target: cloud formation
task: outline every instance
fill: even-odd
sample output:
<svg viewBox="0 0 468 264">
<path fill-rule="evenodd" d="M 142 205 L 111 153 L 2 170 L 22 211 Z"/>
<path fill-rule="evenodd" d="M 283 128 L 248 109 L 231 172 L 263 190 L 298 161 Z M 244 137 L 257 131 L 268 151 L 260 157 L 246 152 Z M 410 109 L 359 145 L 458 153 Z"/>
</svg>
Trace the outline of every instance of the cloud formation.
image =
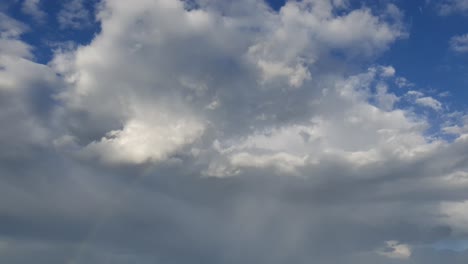
<svg viewBox="0 0 468 264">
<path fill-rule="evenodd" d="M 277 12 L 261 1 L 106 0 L 101 3 L 96 14 L 102 28 L 89 44 L 57 49 L 48 65 L 35 63 L 30 46 L 20 39 L 28 27 L 4 15 L 0 16 L 0 50 L 0 122 L 6 125 L 0 131 L 0 261 L 8 263 L 193 263 L 405 263 L 465 263 L 468 252 L 437 251 L 433 245 L 441 241 L 467 239 L 468 137 L 466 118 L 448 123 L 434 135 L 426 133 L 434 126 L 424 109 L 430 106 L 444 116 L 450 115 L 438 99 L 407 89 L 415 86 L 390 65 L 374 65 L 375 59 L 399 39 L 407 37 L 402 13 L 394 4 L 354 7 L 346 1 L 289 1 Z"/>
<path fill-rule="evenodd" d="M 456 13 L 466 14 L 468 10 L 468 1 L 466 0 L 445 0 L 440 2 L 442 3 L 438 3 L 438 10 L 439 14 L 444 15 L 450 15 Z"/>
<path fill-rule="evenodd" d="M 24 0 L 22 4 L 22 11 L 26 14 L 30 15 L 38 22 L 39 22 L 43 23 L 47 16 L 47 14 L 42 10 L 40 6 L 41 4 L 40 0 Z"/>
<path fill-rule="evenodd" d="M 63 7 L 57 15 L 57 19 L 60 26 L 60 28 L 64 29 L 68 28 L 75 29 L 80 29 L 85 28 L 91 25 L 92 20 L 90 12 L 85 6 L 85 0 L 71 0 L 63 2 Z"/>
<path fill-rule="evenodd" d="M 461 53 L 468 52 L 468 34 L 463 34 L 465 35 L 460 35 L 452 37 L 450 40 L 450 48 L 455 51 Z"/>
</svg>

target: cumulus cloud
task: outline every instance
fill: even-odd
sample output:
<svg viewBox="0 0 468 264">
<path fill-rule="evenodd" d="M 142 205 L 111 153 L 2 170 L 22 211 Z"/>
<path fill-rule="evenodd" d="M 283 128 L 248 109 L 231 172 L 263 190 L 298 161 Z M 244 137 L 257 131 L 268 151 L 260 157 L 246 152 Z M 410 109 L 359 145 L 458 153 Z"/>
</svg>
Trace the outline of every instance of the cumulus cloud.
<svg viewBox="0 0 468 264">
<path fill-rule="evenodd" d="M 46 146 L 50 134 L 48 130 L 48 115 L 53 106 L 46 103 L 53 101 L 46 96 L 59 85 L 60 81 L 55 75 L 54 71 L 47 66 L 38 64 L 32 61 L 31 47 L 20 40 L 21 35 L 28 30 L 27 26 L 0 13 L 0 91 L 1 111 L 0 118 L 3 124 L 0 133 L 0 142 L 2 146 L 0 153 L 2 161 L 13 159 L 30 158 L 36 150 Z"/>
<path fill-rule="evenodd" d="M 53 59 L 45 66 L 34 62 L 29 46 L 19 38 L 28 27 L 4 15 L 0 17 L 1 40 L 12 45 L 1 45 L 0 76 L 0 121 L 8 126 L 0 131 L 0 253 L 0 261 L 7 263 L 184 263 L 358 263 L 394 263 L 399 260 L 420 263 L 455 263 L 467 253 L 440 254 L 431 246 L 436 242 L 449 239 L 467 239 L 468 233 L 464 220 L 467 200 L 468 140 L 464 122 L 446 124 L 444 132 L 453 134 L 453 139 L 428 137 L 426 132 L 431 126 L 430 120 L 418 112 L 422 107 L 431 107 L 441 112 L 446 111 L 437 100 L 415 90 L 399 97 L 394 89 L 403 80 L 392 66 L 374 65 L 374 59 L 396 41 L 406 35 L 401 13 L 395 5 L 352 8 L 348 1 L 289 1 L 277 12 L 261 1 L 244 1 L 108 0 L 102 2 L 97 15 L 101 29 L 89 44 L 55 49 Z M 410 106 L 400 107 L 398 101 L 408 97 Z"/>
<path fill-rule="evenodd" d="M 109 132 L 100 140 L 91 143 L 83 149 L 82 154 L 86 156 L 95 156 L 107 163 L 116 164 L 124 164 L 128 163 L 141 164 L 147 162 L 155 162 L 167 159 L 168 156 L 172 154 L 185 145 L 190 144 L 199 137 L 203 130 L 203 125 L 187 115 L 181 117 L 161 111 L 154 114 L 144 113 L 151 116 L 141 119 L 131 119 L 126 122 L 121 130 L 114 130 Z"/>
<path fill-rule="evenodd" d="M 365 8 L 353 10 L 342 16 L 335 16 L 333 12 L 335 7 L 332 2 L 324 1 L 305 1 L 301 2 L 288 2 L 281 9 L 276 19 L 271 19 L 267 29 L 269 33 L 249 48 L 248 56 L 260 68 L 264 80 L 269 80 L 278 77 L 286 77 L 289 81 L 290 86 L 300 87 L 304 81 L 313 78 L 307 67 L 321 63 L 321 57 L 334 50 L 346 50 L 345 54 L 349 56 L 371 56 L 381 51 L 398 38 L 403 37 L 405 33 L 400 23 L 389 24 L 384 22 L 386 16 L 397 17 L 401 14 L 390 11 L 397 9 L 392 5 L 387 6 L 389 11 L 380 17 L 372 14 L 371 10 Z"/>
<path fill-rule="evenodd" d="M 24 57 L 31 58 L 30 46 L 23 42 L 18 39 L 24 32 L 28 30 L 28 27 L 24 24 L 9 17 L 2 13 L 0 13 L 0 50 L 5 57 L 9 55 L 13 55 L 15 57 Z"/>
</svg>

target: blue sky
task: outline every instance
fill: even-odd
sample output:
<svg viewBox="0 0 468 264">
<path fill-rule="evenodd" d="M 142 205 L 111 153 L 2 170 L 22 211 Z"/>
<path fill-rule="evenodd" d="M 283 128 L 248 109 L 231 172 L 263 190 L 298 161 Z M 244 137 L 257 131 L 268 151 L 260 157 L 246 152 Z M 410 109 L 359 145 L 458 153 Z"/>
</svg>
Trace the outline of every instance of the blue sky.
<svg viewBox="0 0 468 264">
<path fill-rule="evenodd" d="M 234 0 L 8 0 L 0 2 L 0 263 L 33 263 L 151 263 L 155 264 L 216 263 L 423 264 L 442 263 L 465 264 L 468 259 L 468 0 L 390 0 L 368 1 L 340 0 Z"/>
<path fill-rule="evenodd" d="M 466 54 L 460 54 L 451 50 L 449 43 L 452 36 L 457 35 L 465 34 L 466 30 L 467 17 L 461 14 L 457 14 L 448 16 L 440 16 L 432 7 L 424 4 L 425 1 L 400 1 L 401 6 L 406 13 L 410 36 L 406 39 L 400 41 L 393 46 L 390 50 L 381 60 L 383 63 L 387 63 L 393 65 L 398 68 L 402 75 L 406 76 L 418 85 L 422 89 L 427 90 L 434 89 L 438 91 L 449 91 L 452 95 L 450 102 L 455 109 L 459 107 L 465 107 L 466 105 L 463 98 L 467 98 L 467 90 L 463 88 L 466 87 L 468 79 L 466 72 L 467 58 Z"/>
<path fill-rule="evenodd" d="M 60 12 L 66 3 L 62 1 L 39 1 L 37 6 L 47 14 L 39 20 L 30 14 L 24 12 L 24 5 L 22 1 L 7 0 L 4 8 L 5 13 L 18 20 L 26 23 L 31 28 L 22 37 L 24 41 L 30 44 L 34 47 L 34 51 L 35 59 L 40 63 L 46 64 L 52 57 L 53 46 L 48 43 L 54 43 L 56 44 L 69 41 L 79 44 L 85 44 L 90 42 L 99 28 L 99 24 L 93 19 L 95 6 L 99 2 L 94 0 L 82 1 L 83 5 L 89 12 L 89 16 L 83 26 L 79 28 L 60 27 L 60 23 L 57 18 L 58 13 Z"/>
</svg>

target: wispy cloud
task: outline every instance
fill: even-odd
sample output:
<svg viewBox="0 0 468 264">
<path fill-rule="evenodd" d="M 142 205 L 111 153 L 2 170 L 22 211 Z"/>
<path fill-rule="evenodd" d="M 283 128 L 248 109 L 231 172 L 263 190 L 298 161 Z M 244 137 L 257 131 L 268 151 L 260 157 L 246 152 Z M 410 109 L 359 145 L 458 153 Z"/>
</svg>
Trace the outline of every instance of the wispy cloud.
<svg viewBox="0 0 468 264">
<path fill-rule="evenodd" d="M 454 51 L 461 53 L 463 53 L 468 52 L 468 34 L 464 34 L 464 35 L 453 36 L 450 40 L 450 48 Z"/>
</svg>

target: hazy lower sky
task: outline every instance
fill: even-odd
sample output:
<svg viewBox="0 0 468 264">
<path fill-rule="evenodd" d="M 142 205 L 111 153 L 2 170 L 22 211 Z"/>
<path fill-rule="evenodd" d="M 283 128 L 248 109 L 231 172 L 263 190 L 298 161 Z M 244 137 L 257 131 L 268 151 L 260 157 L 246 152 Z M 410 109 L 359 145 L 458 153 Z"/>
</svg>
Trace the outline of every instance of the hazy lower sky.
<svg viewBox="0 0 468 264">
<path fill-rule="evenodd" d="M 281 264 L 285 263 L 322 264 L 467 264 L 468 260 L 468 0 L 390 0 L 368 1 L 340 0 L 265 1 L 261 0 L 3 0 L 0 4 L 0 263 L 17 264 L 194 264 Z"/>
</svg>

